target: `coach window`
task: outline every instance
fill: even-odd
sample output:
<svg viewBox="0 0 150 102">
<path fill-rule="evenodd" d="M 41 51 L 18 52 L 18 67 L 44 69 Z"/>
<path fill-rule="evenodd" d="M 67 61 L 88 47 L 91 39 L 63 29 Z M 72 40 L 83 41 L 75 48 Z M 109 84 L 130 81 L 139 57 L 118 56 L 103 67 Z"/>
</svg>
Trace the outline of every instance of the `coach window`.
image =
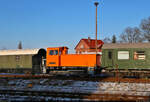
<svg viewBox="0 0 150 102">
<path fill-rule="evenodd" d="M 108 58 L 111 59 L 112 59 L 112 52 L 110 50 L 108 53 Z"/>
<path fill-rule="evenodd" d="M 118 60 L 128 60 L 129 58 L 129 51 L 118 51 Z"/>
<path fill-rule="evenodd" d="M 134 60 L 145 60 L 146 58 L 145 51 L 135 51 L 134 54 Z"/>
<path fill-rule="evenodd" d="M 16 59 L 17 62 L 19 62 L 20 58 L 21 57 L 17 55 L 15 59 Z"/>
</svg>

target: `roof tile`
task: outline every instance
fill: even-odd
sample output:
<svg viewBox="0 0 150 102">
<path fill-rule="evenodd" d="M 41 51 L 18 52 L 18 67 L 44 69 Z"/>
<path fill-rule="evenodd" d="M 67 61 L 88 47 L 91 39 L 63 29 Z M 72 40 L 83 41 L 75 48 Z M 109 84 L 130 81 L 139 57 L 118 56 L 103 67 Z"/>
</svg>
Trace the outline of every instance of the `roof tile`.
<svg viewBox="0 0 150 102">
<path fill-rule="evenodd" d="M 95 46 L 96 40 L 94 39 L 80 39 L 82 40 L 91 48 L 95 48 Z M 97 40 L 97 44 L 99 48 L 100 47 L 105 43 L 101 40 Z"/>
</svg>

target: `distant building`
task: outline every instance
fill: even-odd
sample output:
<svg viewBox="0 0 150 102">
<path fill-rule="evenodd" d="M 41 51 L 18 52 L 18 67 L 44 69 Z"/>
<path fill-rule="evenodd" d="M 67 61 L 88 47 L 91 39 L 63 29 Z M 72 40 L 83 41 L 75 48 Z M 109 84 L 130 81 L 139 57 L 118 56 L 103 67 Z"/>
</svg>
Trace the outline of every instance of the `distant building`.
<svg viewBox="0 0 150 102">
<path fill-rule="evenodd" d="M 75 49 L 77 54 L 83 54 L 92 53 L 90 54 L 95 53 L 96 53 L 96 47 L 95 42 L 96 44 L 95 40 L 96 41 L 95 39 L 91 39 L 89 36 L 88 39 L 81 39 L 77 45 L 76 45 Z M 97 40 L 97 52 L 100 53 L 101 53 L 101 50 L 103 43 L 104 45 L 103 41 L 99 40 Z"/>
</svg>

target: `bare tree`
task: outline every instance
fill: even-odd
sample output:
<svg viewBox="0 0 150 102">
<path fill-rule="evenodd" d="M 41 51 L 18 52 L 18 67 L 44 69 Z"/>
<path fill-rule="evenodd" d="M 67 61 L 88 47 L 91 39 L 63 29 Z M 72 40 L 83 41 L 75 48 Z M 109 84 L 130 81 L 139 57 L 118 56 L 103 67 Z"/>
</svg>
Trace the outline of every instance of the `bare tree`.
<svg viewBox="0 0 150 102">
<path fill-rule="evenodd" d="M 105 37 L 103 40 L 104 43 L 111 43 L 111 39 L 109 37 Z"/>
<path fill-rule="evenodd" d="M 144 33 L 144 38 L 148 41 L 150 42 L 150 16 L 148 19 L 143 19 L 141 22 L 140 27 L 142 30 L 143 35 Z"/>
<path fill-rule="evenodd" d="M 128 43 L 133 43 L 142 42 L 144 40 L 143 37 L 143 36 L 139 28 L 135 27 L 133 28 L 129 27 L 128 26 L 120 36 L 120 42 L 125 43 L 123 42 Z"/>
<path fill-rule="evenodd" d="M 22 49 L 22 45 L 21 40 L 18 45 L 18 49 Z"/>
</svg>

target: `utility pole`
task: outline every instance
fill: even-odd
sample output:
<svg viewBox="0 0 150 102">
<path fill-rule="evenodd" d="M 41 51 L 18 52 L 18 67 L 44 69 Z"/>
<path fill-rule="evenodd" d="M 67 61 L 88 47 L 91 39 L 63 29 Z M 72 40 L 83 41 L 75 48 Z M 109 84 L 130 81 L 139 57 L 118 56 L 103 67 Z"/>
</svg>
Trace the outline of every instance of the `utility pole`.
<svg viewBox="0 0 150 102">
<path fill-rule="evenodd" d="M 95 41 L 96 53 L 97 55 L 97 7 L 99 3 L 97 2 L 94 3 L 96 7 L 96 41 Z"/>
</svg>

